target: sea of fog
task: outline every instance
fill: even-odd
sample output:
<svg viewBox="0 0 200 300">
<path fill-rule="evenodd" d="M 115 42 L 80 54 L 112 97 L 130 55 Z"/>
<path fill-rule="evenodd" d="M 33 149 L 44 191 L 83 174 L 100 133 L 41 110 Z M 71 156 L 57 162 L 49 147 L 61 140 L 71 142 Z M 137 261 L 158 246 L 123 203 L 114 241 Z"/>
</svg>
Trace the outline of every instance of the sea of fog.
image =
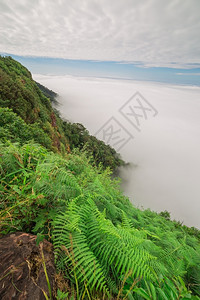
<svg viewBox="0 0 200 300">
<path fill-rule="evenodd" d="M 130 162 L 129 166 L 121 170 L 123 192 L 128 195 L 134 205 L 138 207 L 149 208 L 158 212 L 166 210 L 170 212 L 172 219 L 179 220 L 189 226 L 200 228 L 200 87 L 171 85 L 148 82 L 141 82 L 102 78 L 92 78 L 65 76 L 47 76 L 35 74 L 34 79 L 59 94 L 60 110 L 62 116 L 69 121 L 81 123 L 88 129 L 90 133 L 114 145 L 119 151 L 125 161 Z"/>
</svg>

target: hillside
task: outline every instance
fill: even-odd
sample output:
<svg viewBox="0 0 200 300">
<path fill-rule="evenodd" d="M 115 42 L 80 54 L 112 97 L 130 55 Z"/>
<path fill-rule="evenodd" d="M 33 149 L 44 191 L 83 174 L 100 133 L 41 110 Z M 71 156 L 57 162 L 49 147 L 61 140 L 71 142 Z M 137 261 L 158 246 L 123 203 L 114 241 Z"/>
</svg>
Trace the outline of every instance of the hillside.
<svg viewBox="0 0 200 300">
<path fill-rule="evenodd" d="M 123 163 L 114 150 L 90 135 L 81 124 L 73 124 L 62 120 L 53 108 L 46 89 L 37 85 L 32 79 L 30 72 L 19 63 L 9 57 L 0 59 L 0 211 L 0 233 L 1 237 L 13 232 L 23 232 L 37 235 L 37 243 L 45 239 L 52 243 L 60 285 L 58 290 L 45 296 L 46 299 L 134 299 L 138 300 L 189 299 L 200 299 L 200 232 L 195 228 L 189 228 L 176 221 L 170 221 L 170 214 L 166 211 L 158 214 L 150 210 L 139 210 L 130 203 L 129 199 L 122 194 L 118 178 L 111 179 L 112 170 Z M 8 274 L 6 272 L 0 280 L 0 296 L 3 282 Z M 16 290 L 16 295 L 20 296 L 20 291 Z"/>
<path fill-rule="evenodd" d="M 82 124 L 70 123 L 61 119 L 57 110 L 52 107 L 52 102 L 56 104 L 56 94 L 34 81 L 30 72 L 18 62 L 9 57 L 0 57 L 0 118 L 0 137 L 5 139 L 9 137 L 14 142 L 16 141 L 22 144 L 26 141 L 33 140 L 50 150 L 61 153 L 70 152 L 73 148 L 85 149 L 89 155 L 92 155 L 96 164 L 101 163 L 105 168 L 109 166 L 113 170 L 124 163 L 114 149 L 89 134 Z M 3 126 L 4 130 L 1 129 Z"/>
</svg>

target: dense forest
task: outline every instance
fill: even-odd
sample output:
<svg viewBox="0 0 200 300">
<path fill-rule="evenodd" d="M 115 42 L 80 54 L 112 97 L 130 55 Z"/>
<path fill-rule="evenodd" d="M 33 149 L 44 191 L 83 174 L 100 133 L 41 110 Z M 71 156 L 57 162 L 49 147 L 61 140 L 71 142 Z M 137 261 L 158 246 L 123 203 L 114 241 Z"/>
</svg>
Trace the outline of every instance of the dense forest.
<svg viewBox="0 0 200 300">
<path fill-rule="evenodd" d="M 170 220 L 170 215 L 167 211 L 159 213 L 149 210 L 140 210 L 130 203 L 129 199 L 123 195 L 120 189 L 120 180 L 112 175 L 116 168 L 124 163 L 115 150 L 89 134 L 82 124 L 74 124 L 60 118 L 58 111 L 53 107 L 56 102 L 56 94 L 37 83 L 33 80 L 30 72 L 18 62 L 9 57 L 0 57 L 0 216 L 0 238 L 17 231 L 31 233 L 37 236 L 37 245 L 45 239 L 53 244 L 55 263 L 59 275 L 66 284 L 59 285 L 58 289 L 52 292 L 49 285 L 49 295 L 44 294 L 46 299 L 132 299 L 139 300 L 200 299 L 200 231 L 193 227 L 189 228 L 179 222 Z"/>
<path fill-rule="evenodd" d="M 30 72 L 18 62 L 9 57 L 0 57 L 0 131 L 0 138 L 5 140 L 9 138 L 13 142 L 18 142 L 22 144 L 26 141 L 33 140 L 48 149 L 53 151 L 62 153 L 69 152 L 74 148 L 85 149 L 85 151 L 94 157 L 94 160 L 97 165 L 100 163 L 105 167 L 109 167 L 113 170 L 124 163 L 114 149 L 90 135 L 82 124 L 70 123 L 61 119 L 57 110 L 51 106 L 56 103 L 56 94 L 33 80 Z"/>
</svg>

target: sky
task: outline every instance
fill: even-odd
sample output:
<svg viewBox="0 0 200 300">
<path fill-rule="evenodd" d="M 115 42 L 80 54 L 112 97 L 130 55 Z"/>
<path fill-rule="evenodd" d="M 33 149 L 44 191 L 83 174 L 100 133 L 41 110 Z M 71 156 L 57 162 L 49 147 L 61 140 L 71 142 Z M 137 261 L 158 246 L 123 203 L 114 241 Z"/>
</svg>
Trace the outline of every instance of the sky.
<svg viewBox="0 0 200 300">
<path fill-rule="evenodd" d="M 150 81 L 174 84 L 185 85 L 191 85 L 200 86 L 200 68 L 190 69 L 182 69 L 163 67 L 142 67 L 138 64 L 126 63 L 120 63 L 113 61 L 102 61 L 80 60 L 75 60 L 55 58 L 34 57 L 24 56 L 20 56 L 12 55 L 13 58 L 20 62 L 30 70 L 32 74 L 55 75 L 63 76 L 64 75 L 70 75 L 78 77 L 98 77 L 118 79 L 124 79 L 146 81 Z"/>
<path fill-rule="evenodd" d="M 32 66 L 45 64 L 45 58 L 72 60 L 71 73 L 75 73 L 84 69 L 80 61 L 91 62 L 85 65 L 85 69 L 97 68 L 99 75 L 110 76 L 115 72 L 117 77 L 121 75 L 127 78 L 135 76 L 131 74 L 136 72 L 136 80 L 143 76 L 145 80 L 155 76 L 162 79 L 163 67 L 167 74 L 172 69 L 176 69 L 174 72 L 178 81 L 198 83 L 200 78 L 200 19 L 199 15 L 200 5 L 200 0 L 171 0 L 167 1 L 161 0 L 73 0 L 35 0 L 31 1 L 25 0 L 0 0 L 0 53 L 35 59 L 35 65 L 32 61 Z M 60 61 L 60 72 L 63 73 L 62 67 L 63 61 Z M 99 62 L 110 62 L 111 65 L 102 64 Z M 76 66 L 72 63 L 76 61 Z M 68 63 L 67 67 L 71 70 Z"/>
<path fill-rule="evenodd" d="M 71 117 L 72 121 L 81 122 L 91 130 L 98 125 L 101 129 L 103 118 L 107 121 L 115 110 L 114 105 L 123 104 L 135 91 L 139 91 L 158 111 L 158 115 L 153 122 L 149 120 L 140 135 L 122 151 L 123 157 L 137 166 L 137 172 L 131 168 L 126 190 L 131 197 L 134 192 L 134 201 L 157 210 L 169 209 L 179 220 L 185 220 L 189 224 L 199 226 L 199 172 L 200 168 L 199 153 L 199 135 L 200 43 L 200 0 L 59 0 L 0 0 L 0 55 L 10 55 L 25 66 L 34 74 L 34 78 L 59 94 L 62 102 L 66 101 L 66 108 L 59 108 L 70 118 L 70 111 L 74 109 L 74 113 Z M 46 81 L 47 75 L 51 75 L 50 80 Z M 116 106 L 117 117 L 119 114 Z M 127 129 L 128 124 L 123 124 Z"/>
</svg>

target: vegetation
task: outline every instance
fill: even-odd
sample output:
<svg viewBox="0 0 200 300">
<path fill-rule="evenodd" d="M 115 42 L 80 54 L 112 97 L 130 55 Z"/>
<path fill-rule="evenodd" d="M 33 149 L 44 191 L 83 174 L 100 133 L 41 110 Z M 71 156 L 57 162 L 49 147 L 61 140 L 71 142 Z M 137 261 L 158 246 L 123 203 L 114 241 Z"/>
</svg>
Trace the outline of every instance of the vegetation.
<svg viewBox="0 0 200 300">
<path fill-rule="evenodd" d="M 33 80 L 30 72 L 18 62 L 9 57 L 0 57 L 0 107 L 3 109 L 8 108 L 12 110 L 1 110 L 4 120 L 0 130 L 0 137 L 5 137 L 7 133 L 4 132 L 5 125 L 8 133 L 12 138 L 13 142 L 19 142 L 23 144 L 25 140 L 34 140 L 51 151 L 63 153 L 70 152 L 74 147 L 88 150 L 86 151 L 94 156 L 94 162 L 98 165 L 100 162 L 104 168 L 109 167 L 113 170 L 124 163 L 114 149 L 90 135 L 83 125 L 79 124 L 74 124 L 64 121 L 60 118 L 57 110 L 51 106 L 56 104 L 56 93 L 49 90 Z M 21 139 L 21 134 L 16 140 L 16 134 L 13 134 L 13 129 L 17 123 L 18 129 L 21 125 L 27 133 Z M 15 116 L 12 111 L 17 114 Z M 23 130 L 21 130 L 22 134 L 23 136 Z"/>
<path fill-rule="evenodd" d="M 58 106 L 58 101 L 56 99 L 57 95 L 58 96 L 54 91 L 50 90 L 44 86 L 37 82 L 35 82 L 44 95 L 52 101 L 50 102 L 56 106 L 57 104 Z"/>
<path fill-rule="evenodd" d="M 170 220 L 170 215 L 166 211 L 158 214 L 149 210 L 140 210 L 134 207 L 127 198 L 121 193 L 119 179 L 111 179 L 112 171 L 103 164 L 98 161 L 93 151 L 86 151 L 87 144 L 83 142 L 87 134 L 86 129 L 79 124 L 61 123 L 63 132 L 69 132 L 62 139 L 71 137 L 70 151 L 63 149 L 62 154 L 52 146 L 51 136 L 44 130 L 34 136 L 35 129 L 30 130 L 38 123 L 24 121 L 20 115 L 15 113 L 9 108 L 2 107 L 0 111 L 0 132 L 1 136 L 0 153 L 0 228 L 1 236 L 11 232 L 22 231 L 36 234 L 38 243 L 45 238 L 53 243 L 57 269 L 68 284 L 59 289 L 57 293 L 57 299 L 145 299 L 149 300 L 178 299 L 200 299 L 200 233 L 197 229 L 184 226 L 178 222 Z M 97 151 L 103 151 L 103 145 L 101 150 L 97 146 L 101 147 L 101 142 L 96 141 Z M 44 142 L 45 136 L 49 142 Z"/>
</svg>

